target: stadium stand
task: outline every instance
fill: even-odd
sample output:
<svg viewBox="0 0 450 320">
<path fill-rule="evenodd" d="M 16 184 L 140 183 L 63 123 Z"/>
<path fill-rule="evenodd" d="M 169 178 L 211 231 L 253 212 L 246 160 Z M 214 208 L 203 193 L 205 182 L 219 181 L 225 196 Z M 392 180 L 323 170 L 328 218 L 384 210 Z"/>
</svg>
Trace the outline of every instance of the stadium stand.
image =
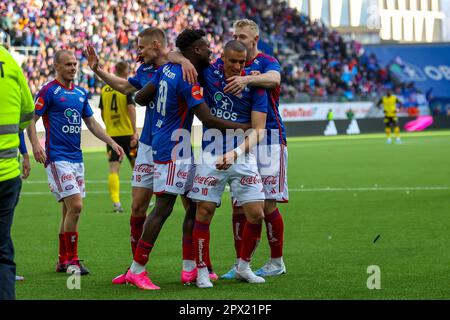
<svg viewBox="0 0 450 320">
<path fill-rule="evenodd" d="M 93 43 L 106 70 L 112 71 L 115 63 L 121 59 L 131 63 L 132 68 L 136 68 L 136 35 L 145 27 L 157 25 L 167 30 L 170 43 L 174 42 L 176 35 L 186 27 L 203 28 L 208 32 L 214 54 L 221 52 L 223 42 L 231 38 L 232 22 L 239 18 L 250 17 L 257 22 L 261 29 L 261 38 L 271 49 L 282 65 L 282 100 L 301 102 L 372 100 L 378 99 L 384 87 L 393 88 L 396 93 L 415 91 L 412 86 L 394 80 L 389 71 L 390 66 L 380 66 L 375 55 L 365 53 L 363 47 L 355 41 L 346 41 L 335 31 L 328 28 L 320 21 L 312 21 L 289 6 L 285 1 L 229 0 L 184 1 L 160 0 L 149 2 L 141 0 L 95 0 L 88 2 L 76 0 L 20 0 L 14 1 L 0 0 L 0 41 L 6 42 L 24 57 L 22 65 L 33 93 L 47 80 L 52 72 L 52 57 L 54 50 L 61 48 L 73 48 L 81 62 L 78 84 L 88 89 L 91 94 L 99 94 L 102 84 L 91 71 L 82 55 L 82 51 L 88 42 Z"/>
</svg>

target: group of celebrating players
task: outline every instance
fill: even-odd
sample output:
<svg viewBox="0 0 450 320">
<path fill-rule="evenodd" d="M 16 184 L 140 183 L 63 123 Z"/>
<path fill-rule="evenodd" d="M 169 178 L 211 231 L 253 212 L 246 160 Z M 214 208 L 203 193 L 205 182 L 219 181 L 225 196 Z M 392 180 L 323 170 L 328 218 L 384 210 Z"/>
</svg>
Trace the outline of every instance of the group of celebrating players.
<svg viewBox="0 0 450 320">
<path fill-rule="evenodd" d="M 35 98 L 35 117 L 27 131 L 36 161 L 45 164 L 51 191 L 62 205 L 62 217 L 59 235 L 59 256 L 56 272 L 71 272 L 74 268 L 82 275 L 89 274 L 88 269 L 80 262 L 77 251 L 78 235 L 77 228 L 85 192 L 83 159 L 80 147 L 82 119 L 93 134 L 108 145 L 110 165 L 109 186 L 115 210 L 120 212 L 118 165 L 126 154 L 133 166 L 131 219 L 130 217 L 132 260 L 127 271 L 112 280 L 115 285 L 129 283 L 146 290 L 161 289 L 151 281 L 145 267 L 164 223 L 172 212 L 177 196 L 181 196 L 185 212 L 183 224 L 181 281 L 185 284 L 195 283 L 200 288 L 210 288 L 218 277 L 213 269 L 209 253 L 210 225 L 216 208 L 220 206 L 225 186 L 230 184 L 233 206 L 232 220 L 236 258 L 234 266 L 220 278 L 242 280 L 252 283 L 265 283 L 264 277 L 287 273 L 283 258 L 284 223 L 276 202 L 288 202 L 286 133 L 278 110 L 280 90 L 280 65 L 276 59 L 258 51 L 259 29 L 255 22 L 245 19 L 234 22 L 234 39 L 226 43 L 221 57 L 210 62 L 211 50 L 203 30 L 186 29 L 178 35 L 175 43 L 178 50 L 169 52 L 164 30 L 154 27 L 143 30 L 138 37 L 138 51 L 141 64 L 133 77 L 126 78 L 126 65 L 118 63 L 115 75 L 104 71 L 93 47 L 89 46 L 84 50 L 90 67 L 106 84 L 100 105 L 103 119 L 122 127 L 118 134 L 102 128 L 93 116 L 86 91 L 74 84 L 78 64 L 73 53 L 67 50 L 56 51 L 54 58 L 56 78 L 43 86 Z M 250 262 L 260 240 L 264 220 L 271 252 L 270 260 L 254 273 L 250 267 Z M 203 123 L 202 160 L 193 158 L 191 144 L 191 129 L 194 115 Z M 130 95 L 136 92 L 135 101 L 147 108 L 135 159 L 133 153 L 138 138 L 135 123 L 135 113 Z M 45 151 L 38 143 L 35 123 L 42 116 L 46 133 Z M 145 215 L 154 193 L 155 204 L 150 214 Z M 126 120 L 119 114 L 126 112 L 131 116 Z"/>
</svg>

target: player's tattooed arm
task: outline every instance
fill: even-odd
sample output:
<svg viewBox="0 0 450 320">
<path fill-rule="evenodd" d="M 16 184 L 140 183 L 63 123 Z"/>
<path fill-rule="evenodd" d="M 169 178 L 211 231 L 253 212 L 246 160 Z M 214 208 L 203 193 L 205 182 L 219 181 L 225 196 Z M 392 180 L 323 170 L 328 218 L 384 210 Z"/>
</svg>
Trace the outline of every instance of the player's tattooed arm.
<svg viewBox="0 0 450 320">
<path fill-rule="evenodd" d="M 122 160 L 124 155 L 124 151 L 106 132 L 95 119 L 94 116 L 89 116 L 91 117 L 87 117 L 83 118 L 84 121 L 89 130 L 90 131 L 99 139 L 111 146 L 111 147 L 119 156 L 119 161 L 121 161 Z"/>
<path fill-rule="evenodd" d="M 245 131 L 251 128 L 251 123 L 239 123 L 237 122 L 224 120 L 219 118 L 212 115 L 209 108 L 207 104 L 203 102 L 192 109 L 194 113 L 201 122 L 207 127 L 213 129 L 217 129 L 221 130 L 232 129 L 236 130 L 241 129 Z"/>
<path fill-rule="evenodd" d="M 225 93 L 230 93 L 236 95 L 240 94 L 244 90 L 246 86 L 260 87 L 269 89 L 274 88 L 280 85 L 281 81 L 281 77 L 279 72 L 275 71 L 269 71 L 263 74 L 259 73 L 259 74 L 254 73 L 249 75 L 243 76 L 234 76 L 227 79 L 228 83 L 225 87 L 224 90 Z"/>
<path fill-rule="evenodd" d="M 258 142 L 264 138 L 265 134 L 266 119 L 267 115 L 266 113 L 256 111 L 252 111 L 251 116 L 251 120 L 252 128 L 246 132 L 246 136 L 243 142 L 235 149 L 228 152 L 218 159 L 216 166 L 217 170 L 227 170 L 236 160 L 241 154 L 249 152 L 252 148 L 256 146 Z"/>
<path fill-rule="evenodd" d="M 190 60 L 183 56 L 180 52 L 176 51 L 173 51 L 169 52 L 168 57 L 169 61 L 176 64 L 180 64 L 182 68 L 183 80 L 188 82 L 188 83 L 192 85 L 196 84 L 198 76 L 198 72 L 194 66 L 190 61 Z"/>
<path fill-rule="evenodd" d="M 95 50 L 93 46 L 88 45 L 86 49 L 84 50 L 84 54 L 87 58 L 89 67 L 93 70 L 95 74 L 114 89 L 124 94 L 128 94 L 133 93 L 137 90 L 128 80 L 117 76 L 102 69 L 99 63 L 99 59 Z"/>
<path fill-rule="evenodd" d="M 140 90 L 136 93 L 135 98 L 135 102 L 143 106 L 145 106 L 149 104 L 153 99 L 156 91 L 156 87 L 153 83 L 149 82 Z"/>
<path fill-rule="evenodd" d="M 37 135 L 36 126 L 36 122 L 39 120 L 40 116 L 35 114 L 29 126 L 28 126 L 26 131 L 29 139 L 31 143 L 34 157 L 37 162 L 45 164 L 46 160 L 46 154 L 44 150 L 40 144 Z"/>
</svg>

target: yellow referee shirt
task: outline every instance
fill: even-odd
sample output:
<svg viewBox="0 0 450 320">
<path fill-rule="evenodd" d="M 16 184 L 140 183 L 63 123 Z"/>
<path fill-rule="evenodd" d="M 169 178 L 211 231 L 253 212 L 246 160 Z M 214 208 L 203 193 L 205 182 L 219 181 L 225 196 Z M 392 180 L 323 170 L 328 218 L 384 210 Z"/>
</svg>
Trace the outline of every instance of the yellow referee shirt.
<svg viewBox="0 0 450 320">
<path fill-rule="evenodd" d="M 111 137 L 133 135 L 133 129 L 128 109 L 128 105 L 130 104 L 134 105 L 132 95 L 125 95 L 115 90 L 108 85 L 105 85 L 102 89 L 99 108 L 101 109 L 103 118 L 106 127 L 106 131 Z"/>
<path fill-rule="evenodd" d="M 33 99 L 26 80 L 22 70 L 14 59 L 4 47 L 0 45 L 0 94 L 1 98 L 0 109 L 0 182 L 15 178 L 20 175 L 19 163 L 17 159 L 17 155 L 19 143 L 19 131 L 25 129 L 29 124 L 34 115 L 34 106 Z M 4 206 L 2 202 L 0 206 Z"/>
</svg>

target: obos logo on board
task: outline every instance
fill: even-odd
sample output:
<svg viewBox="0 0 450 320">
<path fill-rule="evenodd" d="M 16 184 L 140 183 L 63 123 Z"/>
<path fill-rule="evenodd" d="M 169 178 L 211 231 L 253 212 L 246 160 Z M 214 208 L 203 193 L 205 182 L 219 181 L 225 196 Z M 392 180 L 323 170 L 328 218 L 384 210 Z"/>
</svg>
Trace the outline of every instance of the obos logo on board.
<svg viewBox="0 0 450 320">
<path fill-rule="evenodd" d="M 214 96 L 215 103 L 216 107 L 211 108 L 211 112 L 213 115 L 226 120 L 236 121 L 237 119 L 237 113 L 233 113 L 233 102 L 231 99 L 221 92 L 216 92 Z"/>
<path fill-rule="evenodd" d="M 66 109 L 64 113 L 65 116 L 69 124 L 70 125 L 64 125 L 61 130 L 65 133 L 80 133 L 81 127 L 81 116 L 80 114 L 77 110 L 73 109 Z"/>
</svg>

